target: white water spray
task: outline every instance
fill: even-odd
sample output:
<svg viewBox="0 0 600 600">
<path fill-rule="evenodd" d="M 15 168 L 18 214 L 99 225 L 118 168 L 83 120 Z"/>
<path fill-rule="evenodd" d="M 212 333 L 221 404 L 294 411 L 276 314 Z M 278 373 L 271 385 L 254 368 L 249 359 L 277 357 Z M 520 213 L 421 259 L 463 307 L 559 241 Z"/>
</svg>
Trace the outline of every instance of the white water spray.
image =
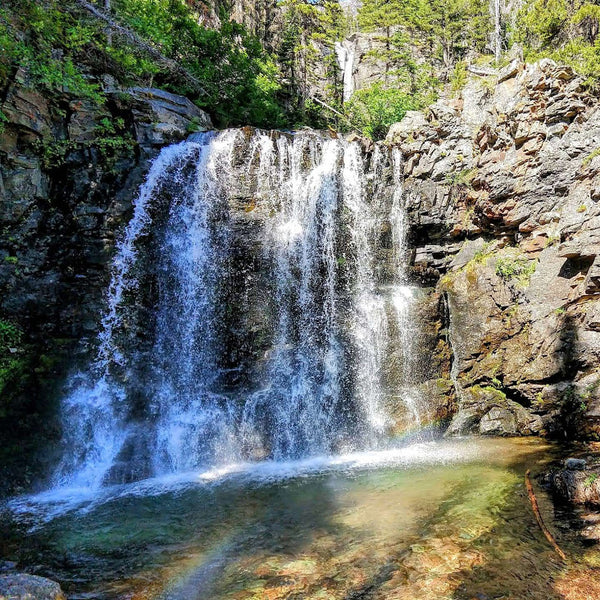
<svg viewBox="0 0 600 600">
<path fill-rule="evenodd" d="M 154 163 L 136 201 L 133 216 L 116 253 L 96 361 L 89 370 L 74 377 L 63 405 L 64 455 L 55 475 L 55 484 L 92 488 L 107 483 L 224 466 L 259 457 L 285 460 L 375 447 L 393 423 L 386 411 L 386 398 L 406 392 L 389 388 L 384 374 L 391 334 L 409 330 L 410 294 L 404 283 L 404 247 L 406 232 L 398 159 L 379 147 L 369 159 L 358 145 L 308 132 L 290 135 L 232 130 L 216 134 L 205 134 L 163 150 Z M 229 351 L 226 344 L 229 286 L 251 285 L 234 277 L 230 260 L 239 242 L 229 221 L 237 188 L 253 201 L 264 218 L 256 221 L 273 297 L 265 297 L 265 310 L 272 315 L 270 347 L 262 380 L 255 390 L 224 391 L 221 366 Z M 390 227 L 394 259 L 392 283 L 382 282 L 380 238 L 384 227 Z M 418 404 L 407 398 L 407 410 L 418 423 Z M 409 370 L 409 339 L 403 353 L 404 371 Z"/>
</svg>

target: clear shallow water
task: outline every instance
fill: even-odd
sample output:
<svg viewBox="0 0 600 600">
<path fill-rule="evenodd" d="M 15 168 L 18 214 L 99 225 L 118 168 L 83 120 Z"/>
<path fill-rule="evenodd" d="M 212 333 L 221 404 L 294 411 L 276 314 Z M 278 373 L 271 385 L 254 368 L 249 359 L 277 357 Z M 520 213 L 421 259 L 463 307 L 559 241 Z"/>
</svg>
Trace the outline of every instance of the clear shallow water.
<svg viewBox="0 0 600 600">
<path fill-rule="evenodd" d="M 19 566 L 59 580 L 71 599 L 193 600 L 197 599 L 362 598 L 564 598 L 553 590 L 563 569 L 535 522 L 523 485 L 525 469 L 539 470 L 554 456 L 551 448 L 536 440 L 480 440 L 437 441 L 390 450 L 276 463 L 235 464 L 226 469 L 187 474 L 108 488 L 92 497 L 71 489 L 13 500 L 2 515 L 3 558 L 19 561 Z M 541 491 L 539 499 L 549 525 L 558 525 L 557 538 L 571 556 L 580 557 L 585 552 L 553 517 L 551 506 Z"/>
</svg>

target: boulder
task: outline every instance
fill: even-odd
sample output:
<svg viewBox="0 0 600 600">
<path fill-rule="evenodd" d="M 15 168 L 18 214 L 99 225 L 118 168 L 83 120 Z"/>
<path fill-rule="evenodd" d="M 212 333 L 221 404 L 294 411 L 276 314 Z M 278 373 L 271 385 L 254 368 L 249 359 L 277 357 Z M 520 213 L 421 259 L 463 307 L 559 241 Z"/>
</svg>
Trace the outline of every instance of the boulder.
<svg viewBox="0 0 600 600">
<path fill-rule="evenodd" d="M 26 574 L 0 575 L 0 600 L 66 600 L 65 594 L 63 593 L 59 584 L 47 578 Z"/>
<path fill-rule="evenodd" d="M 196 106 L 187 98 L 158 89 L 136 87 L 128 90 L 128 94 L 139 104 L 134 112 L 138 122 L 138 141 L 142 144 L 149 144 L 155 146 L 161 146 L 186 137 L 191 133 L 210 130 L 214 127 L 208 114 Z"/>
<path fill-rule="evenodd" d="M 514 58 L 510 63 L 501 69 L 498 73 L 498 83 L 501 83 L 516 76 L 518 73 L 524 69 L 524 64 L 520 58 Z"/>
<path fill-rule="evenodd" d="M 572 458 L 567 458 L 564 462 L 565 469 L 570 470 L 583 470 L 587 467 L 587 462 L 585 459 L 581 459 L 570 457 Z"/>
<path fill-rule="evenodd" d="M 393 124 L 390 128 L 386 138 L 386 143 L 390 143 L 392 144 L 401 142 L 411 135 L 415 135 L 420 131 L 428 127 L 428 123 L 424 114 L 420 111 L 408 111 L 400 122 Z"/>
<path fill-rule="evenodd" d="M 577 505 L 589 505 L 600 506 L 600 469 L 596 468 L 592 469 L 579 469 L 566 468 L 550 474 L 550 482 L 554 493 L 564 501 Z"/>
<path fill-rule="evenodd" d="M 475 433 L 486 435 L 506 436 L 531 435 L 539 432 L 542 427 L 542 420 L 538 415 L 532 414 L 523 406 L 507 398 L 503 392 L 491 387 L 473 386 L 463 390 L 458 412 L 454 417 L 447 431 L 447 435 L 463 435 Z"/>
</svg>

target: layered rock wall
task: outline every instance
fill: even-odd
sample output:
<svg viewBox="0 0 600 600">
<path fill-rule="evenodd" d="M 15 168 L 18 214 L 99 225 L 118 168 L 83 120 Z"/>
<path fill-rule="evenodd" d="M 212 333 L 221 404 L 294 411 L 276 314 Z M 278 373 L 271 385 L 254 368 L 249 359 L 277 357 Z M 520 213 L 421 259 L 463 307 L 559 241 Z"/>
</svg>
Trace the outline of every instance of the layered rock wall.
<svg viewBox="0 0 600 600">
<path fill-rule="evenodd" d="M 450 433 L 597 435 L 600 403 L 600 289 L 598 282 L 600 259 L 600 106 L 573 71 L 547 60 L 528 66 L 516 60 L 492 75 L 471 78 L 459 98 L 441 100 L 424 113 L 412 112 L 390 130 L 387 142 L 399 146 L 405 158 L 406 196 L 414 247 L 413 275 L 426 285 L 435 286 L 435 294 L 447 299 L 449 337 L 453 355 L 452 378 L 460 409 L 450 426 Z"/>
</svg>

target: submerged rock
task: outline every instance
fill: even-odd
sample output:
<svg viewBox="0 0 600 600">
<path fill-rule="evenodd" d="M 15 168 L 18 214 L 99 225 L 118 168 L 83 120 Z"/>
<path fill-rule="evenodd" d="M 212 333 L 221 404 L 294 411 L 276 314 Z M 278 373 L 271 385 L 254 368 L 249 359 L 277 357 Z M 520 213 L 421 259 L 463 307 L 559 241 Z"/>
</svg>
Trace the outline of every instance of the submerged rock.
<svg viewBox="0 0 600 600">
<path fill-rule="evenodd" d="M 49 579 L 33 575 L 25 574 L 14 574 L 8 575 L 0 576 L 0 600 L 66 600 L 65 594 L 63 593 L 59 584 Z"/>
<path fill-rule="evenodd" d="M 587 465 L 587 461 L 583 459 L 571 458 L 565 459 L 564 465 L 565 469 L 570 470 L 584 470 Z"/>
</svg>

